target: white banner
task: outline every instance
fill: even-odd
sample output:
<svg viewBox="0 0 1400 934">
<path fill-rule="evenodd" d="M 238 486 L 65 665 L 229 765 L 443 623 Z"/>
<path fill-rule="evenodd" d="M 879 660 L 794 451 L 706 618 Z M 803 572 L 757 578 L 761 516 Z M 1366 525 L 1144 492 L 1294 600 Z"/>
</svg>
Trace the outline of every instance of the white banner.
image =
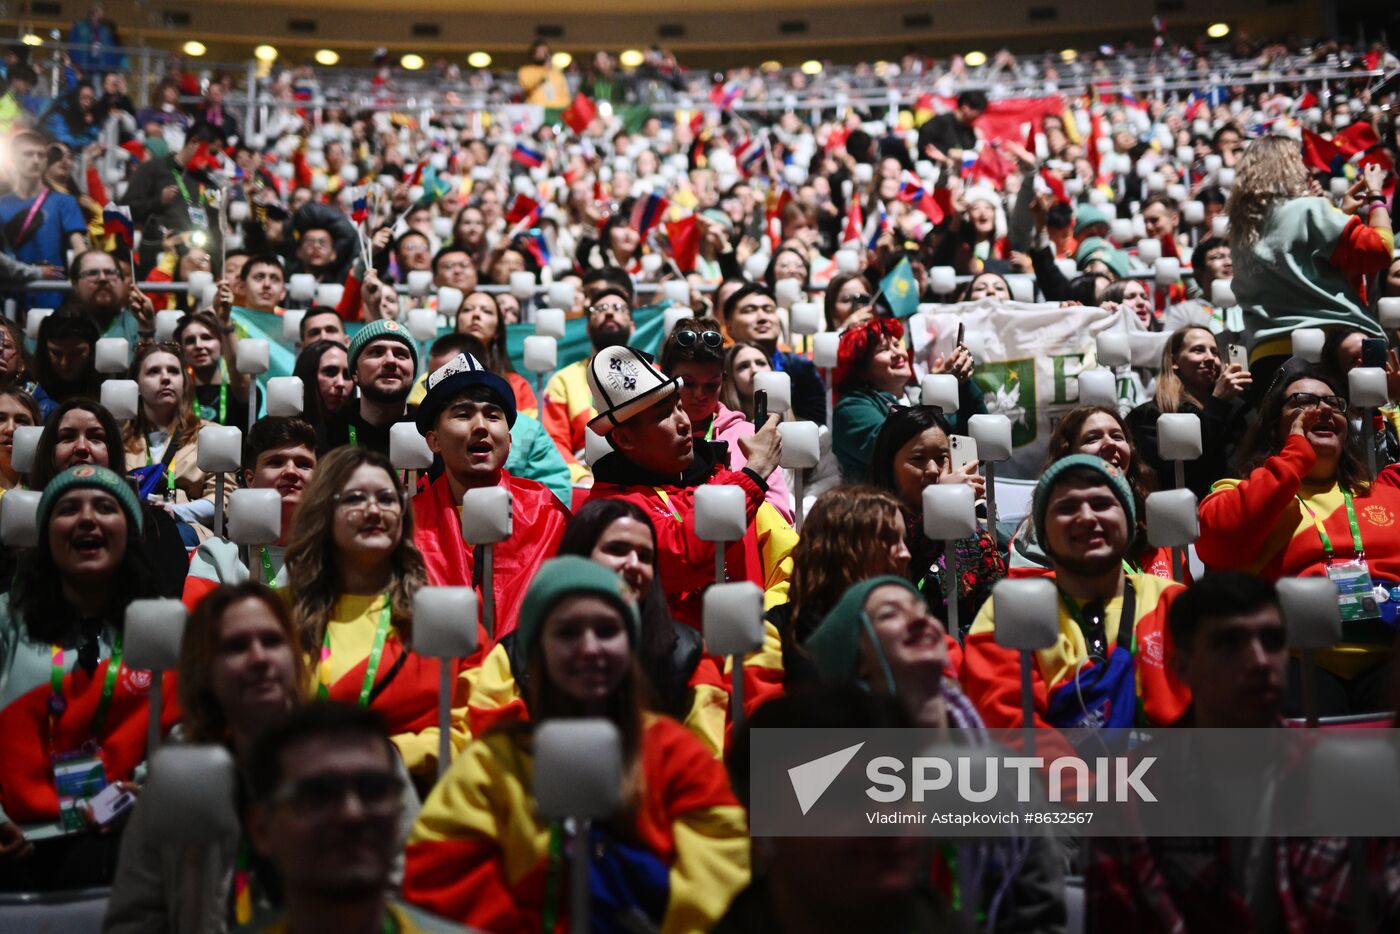
<svg viewBox="0 0 1400 934">
<path fill-rule="evenodd" d="M 1096 367 L 1096 337 L 1117 327 L 1127 333 L 1133 366 L 1118 368 L 1117 381 L 1120 413 L 1146 402 L 1168 333 L 1149 332 L 1133 313 L 1083 306 L 1062 307 L 1054 303 L 1001 302 L 984 299 L 946 306 L 937 313 L 916 315 L 908 322 L 914 341 L 918 375 L 923 376 L 932 362 L 953 349 L 960 322 L 964 327 L 964 340 L 977 362 L 973 378 L 982 391 L 987 412 L 1007 415 L 1013 426 L 1013 457 L 998 469 L 998 476 L 1031 479 L 1038 477 L 1048 439 L 1058 419 L 1079 403 L 1078 373 Z"/>
</svg>

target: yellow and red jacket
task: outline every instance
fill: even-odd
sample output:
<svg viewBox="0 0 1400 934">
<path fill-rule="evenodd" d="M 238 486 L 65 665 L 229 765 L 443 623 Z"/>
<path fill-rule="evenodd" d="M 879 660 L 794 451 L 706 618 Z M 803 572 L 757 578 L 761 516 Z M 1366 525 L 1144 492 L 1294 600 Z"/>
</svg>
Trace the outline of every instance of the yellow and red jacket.
<svg viewBox="0 0 1400 934">
<path fill-rule="evenodd" d="M 1306 438 L 1289 435 L 1281 450 L 1243 479 L 1218 480 L 1200 506 L 1200 535 L 1196 545 L 1198 555 L 1209 568 L 1245 571 L 1271 581 L 1285 577 L 1327 575 L 1327 555 L 1313 515 L 1331 540 L 1335 560 L 1347 561 L 1357 557 L 1342 490 L 1335 481 L 1313 482 L 1305 478 L 1316 462 L 1316 454 Z M 1373 579 L 1400 583 L 1400 491 L 1393 471 L 1384 471 L 1365 493 L 1353 499 L 1366 562 Z M 1318 655 L 1319 663 L 1345 678 L 1355 674 L 1391 651 L 1389 638 L 1383 643 L 1343 643 Z"/>
<path fill-rule="evenodd" d="M 403 892 L 407 901 L 452 920 L 502 934 L 541 931 L 549 889 L 558 893 L 555 932 L 568 930 L 567 879 L 551 879 L 551 826 L 538 816 L 531 793 L 533 766 L 527 730 L 498 731 L 471 743 L 429 795 L 407 846 Z M 628 841 L 647 850 L 668 867 L 669 897 L 661 932 L 668 934 L 710 930 L 749 880 L 749 842 L 744 812 L 732 794 L 722 765 L 681 725 L 668 718 L 648 714 L 641 743 L 641 797 L 635 832 Z"/>
<path fill-rule="evenodd" d="M 1172 650 L 1166 617 L 1172 596 L 1184 589 L 1181 585 L 1150 574 L 1138 573 L 1125 576 L 1134 589 L 1134 679 L 1139 707 L 1146 720 L 1153 725 L 1169 725 L 1181 717 L 1190 702 L 1190 692 L 1171 672 L 1166 662 Z M 1020 652 L 1000 646 L 995 639 L 994 601 L 985 602 L 966 638 L 960 673 L 961 686 L 990 728 L 1022 726 L 1020 691 Z M 1085 637 L 1061 597 L 1057 602 L 1059 617 L 1059 638 L 1054 646 L 1036 652 L 1032 678 L 1037 728 L 1057 726 L 1046 718 L 1053 698 L 1061 691 L 1075 691 L 1075 677 L 1088 657 Z M 1104 609 L 1104 636 L 1111 647 L 1117 641 L 1124 599 L 1119 595 L 1106 602 Z"/>
</svg>

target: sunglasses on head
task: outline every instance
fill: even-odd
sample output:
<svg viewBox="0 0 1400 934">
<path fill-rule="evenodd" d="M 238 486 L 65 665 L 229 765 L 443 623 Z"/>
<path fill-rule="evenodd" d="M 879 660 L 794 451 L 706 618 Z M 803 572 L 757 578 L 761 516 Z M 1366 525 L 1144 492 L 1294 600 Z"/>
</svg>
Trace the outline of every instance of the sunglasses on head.
<svg viewBox="0 0 1400 934">
<path fill-rule="evenodd" d="M 712 349 L 717 349 L 722 346 L 723 338 L 719 332 L 711 330 L 700 332 L 688 329 L 675 331 L 675 338 L 677 345 L 683 348 L 692 348 L 699 342 Z"/>
</svg>

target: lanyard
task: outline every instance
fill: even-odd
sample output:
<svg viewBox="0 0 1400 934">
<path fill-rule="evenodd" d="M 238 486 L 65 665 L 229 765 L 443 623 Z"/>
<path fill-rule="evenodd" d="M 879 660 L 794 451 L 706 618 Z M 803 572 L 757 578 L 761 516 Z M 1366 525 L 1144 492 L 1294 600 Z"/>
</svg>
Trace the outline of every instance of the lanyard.
<svg viewBox="0 0 1400 934">
<path fill-rule="evenodd" d="M 248 841 L 245 835 L 240 839 L 233 877 L 233 919 L 237 925 L 246 925 L 252 920 L 252 901 L 250 864 L 251 860 Z"/>
<path fill-rule="evenodd" d="M 353 448 L 358 448 L 358 436 L 356 426 L 352 424 L 348 424 L 349 446 Z"/>
<path fill-rule="evenodd" d="M 175 469 L 174 456 L 172 456 L 170 462 L 165 471 L 165 479 L 168 493 L 172 498 L 176 492 Z M 152 458 L 152 451 L 149 439 L 147 439 L 146 452 L 146 465 L 151 466 L 154 462 Z M 175 439 L 173 433 L 166 444 L 172 444 Z"/>
<path fill-rule="evenodd" d="M 664 504 L 665 508 L 678 523 L 684 523 L 682 518 L 672 503 L 666 491 L 659 487 L 654 487 L 656 491 Z"/>
<path fill-rule="evenodd" d="M 1364 548 L 1354 506 L 1352 495 L 1344 489 L 1342 493 L 1347 512 L 1352 539 L 1355 557 L 1364 558 Z M 1313 509 L 1305 502 L 1301 496 L 1296 496 L 1300 504 L 1312 520 L 1319 535 L 1323 549 L 1329 565 L 1334 554 L 1334 548 L 1331 540 Z"/>
<path fill-rule="evenodd" d="M 262 567 L 266 584 L 270 587 L 275 588 L 276 573 L 274 571 L 268 550 L 265 546 L 260 546 L 261 558 Z"/>
<path fill-rule="evenodd" d="M 368 706 L 370 697 L 390 626 L 392 611 L 392 600 L 389 594 L 384 594 L 385 604 L 378 623 L 358 699 L 358 706 L 363 707 Z M 331 674 L 331 645 L 329 624 L 323 642 L 318 670 L 318 700 L 325 700 L 329 698 Z"/>
<path fill-rule="evenodd" d="M 192 204 L 190 195 L 181 173 L 177 173 L 172 168 L 171 174 L 186 205 Z"/>
<path fill-rule="evenodd" d="M 116 633 L 97 707 L 91 727 L 91 736 L 95 741 L 101 732 L 113 697 L 118 676 L 122 666 L 123 644 L 121 633 Z M 55 643 L 52 647 L 52 658 L 50 684 L 51 694 L 48 705 L 50 725 L 50 742 L 53 742 L 57 722 L 69 705 L 63 693 L 64 663 L 64 649 Z"/>
<path fill-rule="evenodd" d="M 219 398 L 217 410 L 217 424 L 222 425 L 227 424 L 227 401 L 228 383 L 219 383 Z M 192 401 L 192 408 L 198 417 L 203 418 L 204 410 L 196 395 Z"/>
<path fill-rule="evenodd" d="M 714 432 L 716 417 L 712 415 L 711 417 L 704 436 L 704 440 L 708 441 L 712 441 Z"/>
</svg>

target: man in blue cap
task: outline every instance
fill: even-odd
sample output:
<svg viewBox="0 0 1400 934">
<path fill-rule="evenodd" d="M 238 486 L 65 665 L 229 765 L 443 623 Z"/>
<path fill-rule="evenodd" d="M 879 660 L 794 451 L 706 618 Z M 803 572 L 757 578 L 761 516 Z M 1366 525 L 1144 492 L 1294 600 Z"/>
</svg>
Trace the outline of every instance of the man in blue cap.
<svg viewBox="0 0 1400 934">
<path fill-rule="evenodd" d="M 378 320 L 360 329 L 349 344 L 348 363 L 353 381 L 358 389 L 358 397 L 345 405 L 340 414 L 327 423 L 322 454 L 327 450 L 344 445 L 370 448 L 388 456 L 390 430 L 393 424 L 413 420 L 407 405 L 417 368 L 417 346 L 406 326 L 392 320 Z"/>
<path fill-rule="evenodd" d="M 508 383 L 469 354 L 460 353 L 429 375 L 426 393 L 414 420 L 443 469 L 428 487 L 413 498 L 414 540 L 423 556 L 432 585 L 482 586 L 485 582 L 477 579 L 477 551 L 462 540 L 460 509 L 464 494 L 472 489 L 502 486 L 510 493 L 512 510 L 511 537 L 492 546 L 496 614 L 495 631 L 482 640 L 483 647 L 515 628 L 521 598 L 539 566 L 555 552 L 569 514 L 555 495 L 541 483 L 512 475 L 504 468 L 511 449 L 510 429 L 517 417 L 514 393 Z"/>
</svg>

